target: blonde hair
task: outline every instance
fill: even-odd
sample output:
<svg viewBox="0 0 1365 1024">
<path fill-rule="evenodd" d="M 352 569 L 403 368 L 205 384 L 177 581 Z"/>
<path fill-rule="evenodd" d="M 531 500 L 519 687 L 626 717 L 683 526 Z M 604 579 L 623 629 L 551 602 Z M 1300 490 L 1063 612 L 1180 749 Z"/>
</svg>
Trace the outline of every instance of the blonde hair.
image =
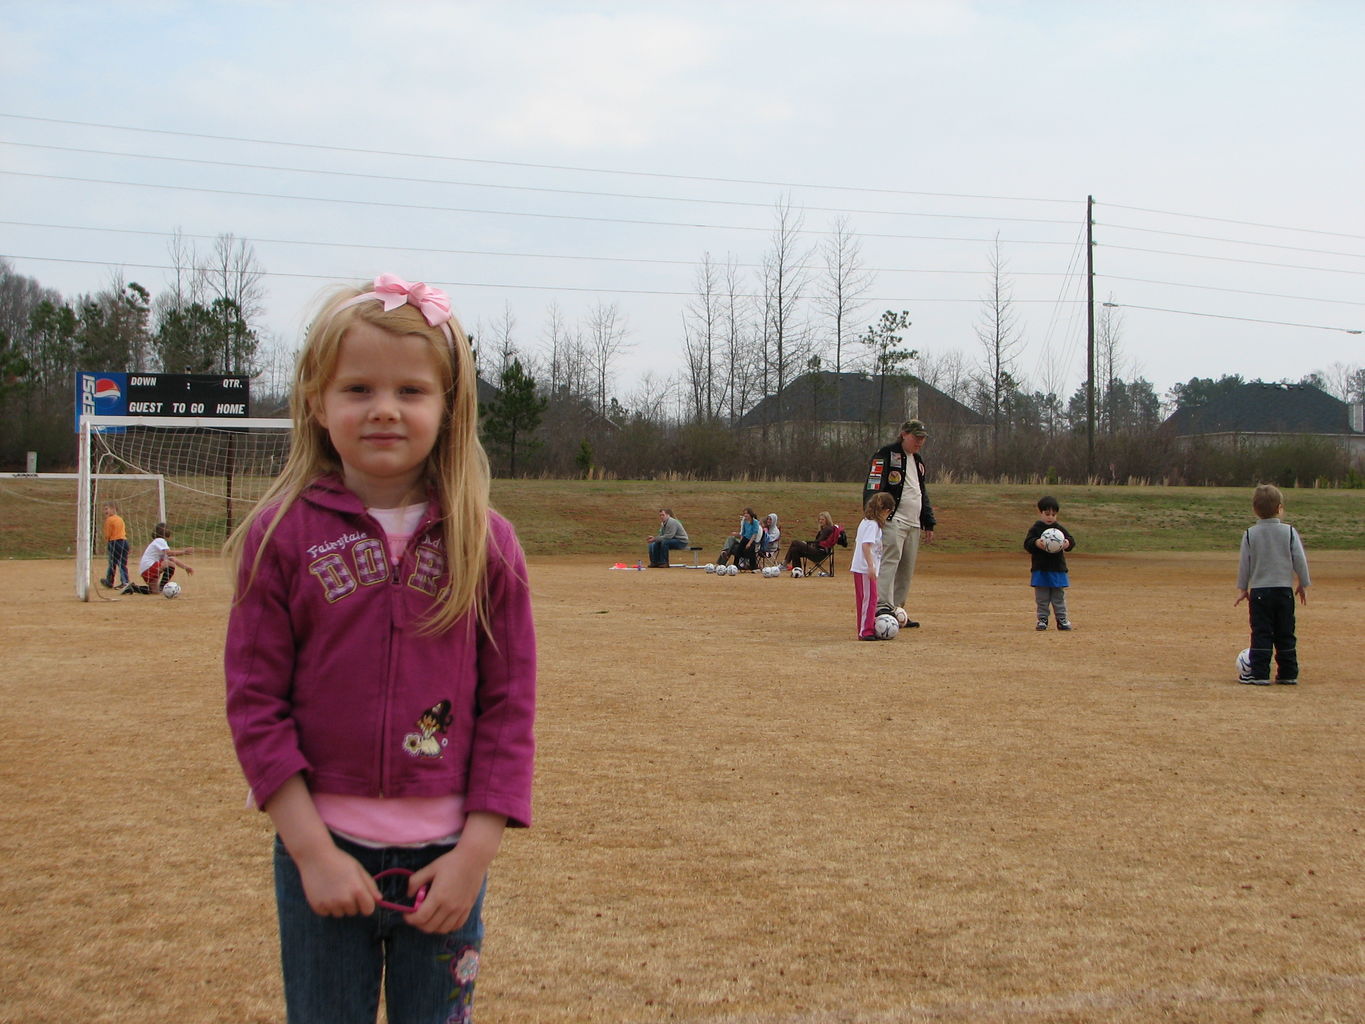
<svg viewBox="0 0 1365 1024">
<path fill-rule="evenodd" d="M 284 515 L 307 487 L 322 476 L 343 471 L 340 458 L 314 413 L 339 361 L 341 343 L 348 329 L 357 322 L 370 324 L 393 335 L 422 337 L 436 355 L 445 395 L 447 415 L 424 467 L 423 477 L 436 493 L 447 565 L 447 584 L 422 629 L 429 634 L 445 632 L 472 609 L 486 629 L 488 625 L 484 601 L 487 569 L 490 472 L 488 460 L 478 436 L 476 372 L 471 346 L 460 324 L 453 318 L 446 324 L 452 332 L 449 342 L 440 326 L 429 326 L 418 308 L 405 303 L 386 313 L 380 301 L 363 301 L 344 308 L 346 302 L 370 290 L 369 285 L 337 288 L 308 328 L 305 343 L 297 358 L 290 404 L 293 433 L 291 449 L 282 471 L 243 522 L 233 531 L 223 549 L 237 570 L 249 533 L 258 520 L 270 517 L 243 593 L 253 583 L 263 552 Z"/>
</svg>

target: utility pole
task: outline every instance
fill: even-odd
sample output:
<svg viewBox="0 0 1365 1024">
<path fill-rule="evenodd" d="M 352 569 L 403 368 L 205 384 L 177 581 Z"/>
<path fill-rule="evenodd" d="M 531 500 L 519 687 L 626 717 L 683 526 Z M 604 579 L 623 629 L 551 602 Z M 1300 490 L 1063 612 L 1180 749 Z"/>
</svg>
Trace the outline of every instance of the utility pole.
<svg viewBox="0 0 1365 1024">
<path fill-rule="evenodd" d="M 1095 399 L 1094 386 L 1095 346 L 1094 273 L 1093 250 L 1093 196 L 1087 196 L 1086 248 L 1087 262 L 1087 367 L 1086 390 L 1087 420 L 1087 479 L 1094 477 Z"/>
</svg>

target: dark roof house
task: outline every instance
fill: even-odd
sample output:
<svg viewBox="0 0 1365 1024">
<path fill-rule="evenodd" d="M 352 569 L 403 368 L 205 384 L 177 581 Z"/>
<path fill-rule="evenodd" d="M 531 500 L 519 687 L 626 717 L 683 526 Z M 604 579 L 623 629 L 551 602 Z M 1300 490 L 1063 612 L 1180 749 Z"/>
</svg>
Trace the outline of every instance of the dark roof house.
<svg viewBox="0 0 1365 1024">
<path fill-rule="evenodd" d="M 1312 435 L 1335 441 L 1353 455 L 1365 453 L 1365 425 L 1362 421 L 1362 403 L 1347 403 L 1311 385 L 1252 382 L 1243 385 L 1200 406 L 1180 409 L 1163 422 L 1159 430 L 1187 442 L 1197 439 L 1226 443 L 1272 443 L 1290 435 Z"/>
<path fill-rule="evenodd" d="M 879 417 L 883 432 L 892 431 L 906 419 L 919 418 L 933 429 L 951 427 L 956 430 L 985 431 L 989 425 L 985 417 L 916 377 L 905 375 L 881 377 L 867 374 L 822 371 L 800 375 L 778 394 L 766 397 L 740 418 L 738 425 L 743 430 L 797 424 L 819 424 L 823 432 L 845 434 L 875 426 Z"/>
</svg>

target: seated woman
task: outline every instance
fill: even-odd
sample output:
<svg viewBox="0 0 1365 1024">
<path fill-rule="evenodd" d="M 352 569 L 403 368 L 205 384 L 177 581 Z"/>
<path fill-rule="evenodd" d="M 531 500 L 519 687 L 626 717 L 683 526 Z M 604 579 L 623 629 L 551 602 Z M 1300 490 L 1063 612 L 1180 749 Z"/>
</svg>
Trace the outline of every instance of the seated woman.
<svg viewBox="0 0 1365 1024">
<path fill-rule="evenodd" d="M 833 519 L 828 512 L 820 512 L 817 517 L 818 527 L 816 538 L 811 541 L 792 541 L 783 557 L 783 571 L 789 571 L 797 559 L 806 558 L 818 561 L 827 555 L 827 548 L 823 546 L 834 531 Z"/>
<path fill-rule="evenodd" d="M 736 543 L 733 554 L 735 564 L 743 571 L 754 571 L 757 567 L 758 550 L 762 529 L 755 512 L 750 508 L 745 508 L 741 522 L 740 535 Z"/>
<path fill-rule="evenodd" d="M 758 552 L 760 559 L 776 555 L 780 539 L 780 530 L 778 526 L 778 517 L 776 513 L 771 513 L 763 518 Z"/>
<path fill-rule="evenodd" d="M 744 553 L 752 564 L 761 529 L 752 508 L 746 507 L 743 511 L 738 530 L 729 536 L 717 558 L 717 565 L 726 565 L 732 557 L 738 565 L 740 553 Z"/>
</svg>

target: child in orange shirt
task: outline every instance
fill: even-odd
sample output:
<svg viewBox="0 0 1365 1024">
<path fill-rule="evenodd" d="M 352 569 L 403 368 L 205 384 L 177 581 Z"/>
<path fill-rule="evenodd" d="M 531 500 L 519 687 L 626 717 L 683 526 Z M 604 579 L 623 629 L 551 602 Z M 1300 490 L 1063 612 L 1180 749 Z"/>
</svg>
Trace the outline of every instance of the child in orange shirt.
<svg viewBox="0 0 1365 1024">
<path fill-rule="evenodd" d="M 112 588 L 114 584 L 115 571 L 118 570 L 120 587 L 127 587 L 129 580 L 127 564 L 129 550 L 125 522 L 119 514 L 118 506 L 111 502 L 103 505 L 104 521 L 104 535 L 106 542 L 108 565 L 105 575 L 100 582 L 105 588 Z"/>
</svg>

